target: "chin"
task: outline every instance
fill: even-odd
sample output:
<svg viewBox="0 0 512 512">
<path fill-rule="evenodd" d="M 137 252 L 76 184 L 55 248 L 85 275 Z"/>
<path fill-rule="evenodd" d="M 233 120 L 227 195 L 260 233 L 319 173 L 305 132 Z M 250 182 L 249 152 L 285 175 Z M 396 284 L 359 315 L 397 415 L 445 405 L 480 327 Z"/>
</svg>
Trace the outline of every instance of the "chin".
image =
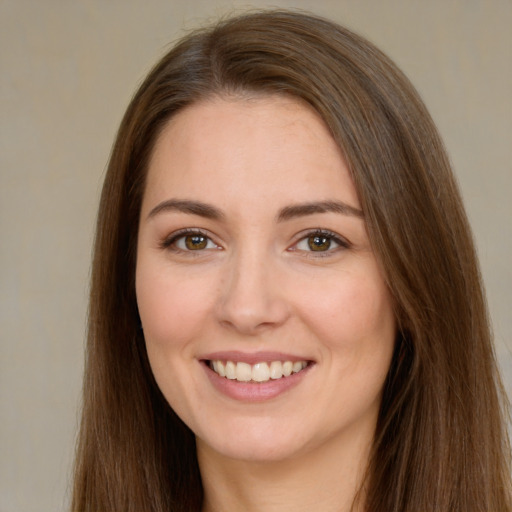
<svg viewBox="0 0 512 512">
<path fill-rule="evenodd" d="M 256 425 L 249 428 L 246 424 L 245 428 L 224 429 L 223 435 L 213 437 L 211 433 L 205 440 L 198 437 L 198 450 L 205 449 L 215 453 L 219 456 L 235 460 L 257 463 L 277 462 L 295 458 L 307 450 L 307 444 L 299 433 L 295 434 L 285 427 L 281 426 L 269 429 L 268 426 Z"/>
<path fill-rule="evenodd" d="M 219 456 L 224 457 L 228 459 L 242 461 L 252 463 L 265 463 L 280 462 L 294 458 L 294 455 L 297 455 L 297 451 L 290 447 L 267 442 L 263 445 L 250 444 L 246 442 L 236 443 L 230 442 L 227 446 L 209 447 L 216 451 Z"/>
</svg>

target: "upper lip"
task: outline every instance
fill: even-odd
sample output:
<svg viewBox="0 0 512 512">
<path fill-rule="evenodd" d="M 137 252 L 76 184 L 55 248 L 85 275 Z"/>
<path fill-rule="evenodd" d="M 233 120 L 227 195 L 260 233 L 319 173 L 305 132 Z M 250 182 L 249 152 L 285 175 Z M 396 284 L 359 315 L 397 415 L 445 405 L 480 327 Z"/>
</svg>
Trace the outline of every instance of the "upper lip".
<svg viewBox="0 0 512 512">
<path fill-rule="evenodd" d="M 263 362 L 282 361 L 289 361 L 293 362 L 302 361 L 311 361 L 311 358 L 279 352 L 269 351 L 263 351 L 250 353 L 239 351 L 219 351 L 203 355 L 198 359 L 203 360 L 217 360 L 224 361 L 243 362 L 249 364 L 254 364 Z"/>
</svg>

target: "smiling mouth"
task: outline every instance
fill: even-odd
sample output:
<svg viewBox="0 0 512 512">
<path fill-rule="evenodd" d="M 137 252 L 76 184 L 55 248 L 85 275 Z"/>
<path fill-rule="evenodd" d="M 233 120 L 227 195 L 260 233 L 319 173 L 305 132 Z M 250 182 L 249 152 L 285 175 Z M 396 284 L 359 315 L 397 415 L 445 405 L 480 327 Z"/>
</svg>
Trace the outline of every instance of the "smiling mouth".
<svg viewBox="0 0 512 512">
<path fill-rule="evenodd" d="M 261 383 L 286 378 L 303 370 L 311 364 L 307 361 L 284 361 L 260 362 L 252 365 L 244 362 L 239 362 L 215 360 L 206 361 L 210 369 L 220 376 L 230 380 L 235 380 L 241 382 L 250 382 Z"/>
</svg>

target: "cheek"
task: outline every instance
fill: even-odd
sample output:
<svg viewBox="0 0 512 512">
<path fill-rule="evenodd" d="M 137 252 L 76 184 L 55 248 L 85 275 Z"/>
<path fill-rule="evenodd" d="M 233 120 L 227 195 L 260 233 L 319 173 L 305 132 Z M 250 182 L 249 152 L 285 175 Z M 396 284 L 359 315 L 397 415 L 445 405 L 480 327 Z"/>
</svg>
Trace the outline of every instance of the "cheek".
<svg viewBox="0 0 512 512">
<path fill-rule="evenodd" d="M 345 275 L 340 279 L 327 282 L 304 302 L 303 309 L 310 325 L 322 340 L 333 350 L 355 354 L 360 353 L 361 357 L 370 350 L 384 351 L 388 352 L 392 346 L 395 338 L 395 322 L 391 299 L 389 293 L 380 276 L 370 271 L 364 275 L 357 273 Z"/>
<path fill-rule="evenodd" d="M 136 292 L 139 311 L 146 339 L 153 344 L 171 346 L 181 346 L 203 328 L 212 298 L 212 283 L 204 279 L 195 279 L 187 275 L 186 271 L 180 272 L 163 269 L 159 272 L 142 265 L 137 269 L 136 280 Z"/>
</svg>

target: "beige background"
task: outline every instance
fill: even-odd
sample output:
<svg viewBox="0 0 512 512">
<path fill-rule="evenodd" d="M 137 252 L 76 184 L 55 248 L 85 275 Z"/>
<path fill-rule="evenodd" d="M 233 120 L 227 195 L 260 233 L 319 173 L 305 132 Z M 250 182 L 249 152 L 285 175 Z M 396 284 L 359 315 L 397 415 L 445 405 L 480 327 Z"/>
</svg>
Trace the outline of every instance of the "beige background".
<svg viewBox="0 0 512 512">
<path fill-rule="evenodd" d="M 512 174 L 512 2 L 508 0 L 357 0 L 254 2 L 250 4 L 217 0 L 104 0 L 78 1 L 0 0 L 0 147 L 0 266 L 1 278 L 0 311 L 0 512 L 40 512 L 65 510 L 76 425 L 82 365 L 87 286 L 94 219 L 103 173 L 115 131 L 132 92 L 152 64 L 183 31 L 236 8 L 272 5 L 306 8 L 334 19 L 367 36 L 393 58 L 418 87 L 445 139 L 466 200 L 480 253 L 497 340 L 497 349 L 509 392 L 512 388 L 512 321 L 510 311 L 512 296 L 512 235 L 511 208 Z"/>
</svg>

